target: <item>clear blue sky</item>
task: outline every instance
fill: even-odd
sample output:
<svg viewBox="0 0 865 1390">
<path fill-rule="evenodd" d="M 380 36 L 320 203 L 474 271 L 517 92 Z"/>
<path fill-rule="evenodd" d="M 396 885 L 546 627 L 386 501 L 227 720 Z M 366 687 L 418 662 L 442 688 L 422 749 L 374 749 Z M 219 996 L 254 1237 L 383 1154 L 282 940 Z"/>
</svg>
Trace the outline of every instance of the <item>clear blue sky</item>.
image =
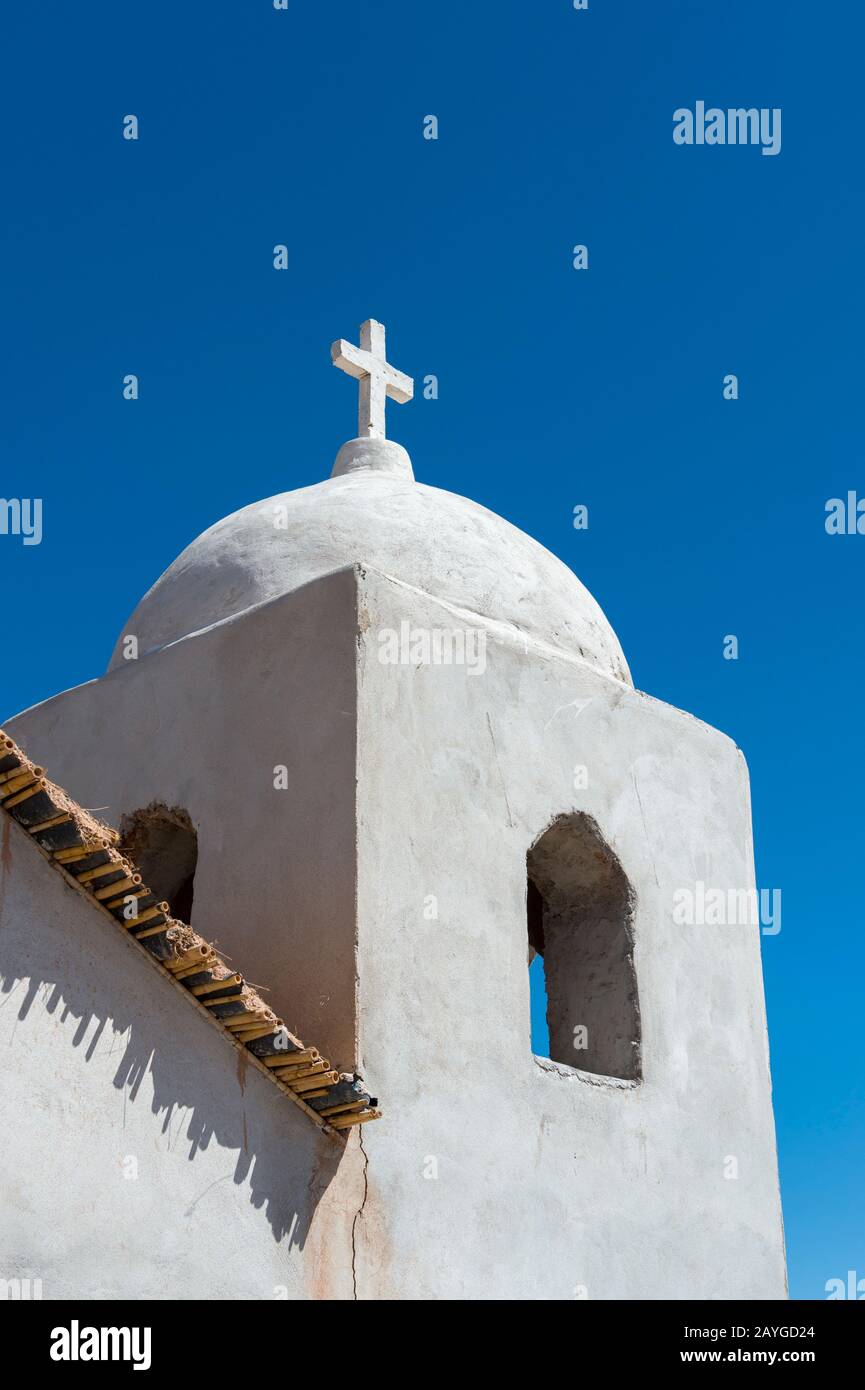
<svg viewBox="0 0 865 1390">
<path fill-rule="evenodd" d="M 414 376 L 439 375 L 440 399 L 391 408 L 393 433 L 410 448 L 421 480 L 474 497 L 534 535 L 577 571 L 614 623 L 639 686 L 727 731 L 744 749 L 751 768 L 759 884 L 783 889 L 783 930 L 763 946 L 792 1294 L 821 1297 L 826 1279 L 864 1271 L 862 995 L 863 537 L 827 537 L 824 502 L 865 486 L 862 439 L 862 17 L 848 2 L 594 0 L 579 14 L 568 0 L 290 3 L 282 13 L 269 0 L 64 4 L 53 2 L 7 10 L 2 55 L 4 364 L 0 376 L 3 495 L 44 499 L 43 544 L 0 536 L 6 650 L 1 717 L 100 673 L 134 603 L 193 536 L 245 502 L 320 480 L 354 427 L 355 391 L 330 368 L 328 345 L 371 315 L 389 324 L 392 360 Z M 671 113 L 695 103 L 783 108 L 783 151 L 674 146 Z M 740 400 L 722 400 L 722 376 L 739 374 Z M 589 245 L 589 271 L 571 269 L 573 244 Z M 124 374 L 140 375 L 140 400 L 122 400 Z M 122 116 L 139 116 L 139 141 L 121 139 Z M 590 506 L 589 531 L 571 527 L 574 504 Z M 423 116 L 439 116 L 439 141 L 421 139 Z M 274 244 L 289 245 L 290 269 L 273 271 Z M 739 636 L 739 661 L 721 659 L 726 633 Z"/>
</svg>

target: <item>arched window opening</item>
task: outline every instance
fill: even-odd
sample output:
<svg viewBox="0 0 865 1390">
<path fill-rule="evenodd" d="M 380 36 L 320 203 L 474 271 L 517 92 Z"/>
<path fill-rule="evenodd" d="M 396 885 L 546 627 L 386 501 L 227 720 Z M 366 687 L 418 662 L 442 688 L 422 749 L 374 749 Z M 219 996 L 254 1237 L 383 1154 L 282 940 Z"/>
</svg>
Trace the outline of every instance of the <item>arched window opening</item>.
<svg viewBox="0 0 865 1390">
<path fill-rule="evenodd" d="M 531 848 L 527 857 L 527 925 L 533 1021 L 533 1046 L 544 1039 L 538 1018 L 543 987 L 545 991 L 550 1059 L 591 1073 L 632 1080 L 641 1078 L 640 1017 L 633 953 L 633 892 L 621 865 L 592 818 L 582 812 L 559 816 Z M 542 956 L 542 974 L 536 960 Z"/>
<path fill-rule="evenodd" d="M 144 882 L 159 900 L 167 900 L 173 916 L 187 924 L 191 922 L 197 853 L 197 835 L 188 814 L 180 808 L 154 803 L 147 807 L 122 817 L 120 827 L 120 846 L 140 871 Z"/>
</svg>

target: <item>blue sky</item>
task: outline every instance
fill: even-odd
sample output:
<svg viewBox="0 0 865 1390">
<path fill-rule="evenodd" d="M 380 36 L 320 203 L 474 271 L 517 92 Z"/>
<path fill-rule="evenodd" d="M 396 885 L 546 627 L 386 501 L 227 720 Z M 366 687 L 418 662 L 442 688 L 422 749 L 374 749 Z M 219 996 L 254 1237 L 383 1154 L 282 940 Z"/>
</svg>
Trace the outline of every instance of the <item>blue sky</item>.
<svg viewBox="0 0 865 1390">
<path fill-rule="evenodd" d="M 103 0 L 85 7 L 48 3 L 7 13 L 0 85 L 5 205 L 0 259 L 6 347 L 0 380 L 3 496 L 43 498 L 43 544 L 0 535 L 0 581 L 17 659 L 4 665 L 2 717 L 100 673 L 135 602 L 194 535 L 245 502 L 322 479 L 355 423 L 355 390 L 330 367 L 328 345 L 371 315 L 388 323 L 391 361 L 414 376 L 438 375 L 440 399 L 391 408 L 390 431 L 410 449 L 421 480 L 474 497 L 537 537 L 580 574 L 616 628 L 639 686 L 727 731 L 745 751 L 751 771 L 759 884 L 783 890 L 783 929 L 763 947 L 792 1295 L 821 1298 L 826 1279 L 864 1272 L 862 998 L 862 588 L 865 536 L 826 536 L 825 501 L 865 487 L 860 410 L 862 350 L 861 15 L 837 1 L 603 3 L 575 13 L 570 0 L 418 4 L 291 1 L 282 13 L 269 0 L 120 6 Z M 783 150 L 673 145 L 672 111 L 695 103 L 782 108 Z M 140 400 L 121 399 L 125 374 L 140 375 Z M 139 116 L 139 141 L 121 139 L 122 116 Z M 573 271 L 571 248 L 589 246 L 589 270 Z M 724 374 L 739 375 L 739 400 L 722 399 Z M 574 504 L 589 505 L 589 530 L 572 529 Z M 739 636 L 739 661 L 721 658 L 725 634 Z M 289 270 L 273 271 L 274 244 L 289 246 Z M 422 140 L 422 118 L 439 117 L 439 141 Z"/>
</svg>

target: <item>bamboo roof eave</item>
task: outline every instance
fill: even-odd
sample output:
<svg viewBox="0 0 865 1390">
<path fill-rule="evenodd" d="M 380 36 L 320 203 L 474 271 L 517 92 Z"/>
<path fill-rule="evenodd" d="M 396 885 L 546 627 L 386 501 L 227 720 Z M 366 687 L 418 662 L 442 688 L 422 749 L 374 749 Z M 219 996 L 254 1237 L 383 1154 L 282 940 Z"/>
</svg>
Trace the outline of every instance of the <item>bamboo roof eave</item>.
<svg viewBox="0 0 865 1390">
<path fill-rule="evenodd" d="M 118 847 L 118 832 L 101 823 L 46 778 L 9 736 L 0 731 L 0 806 L 56 872 L 119 930 L 129 945 L 184 996 L 235 1051 L 264 1076 L 334 1142 L 344 1145 L 349 1129 L 381 1117 L 376 1102 L 357 1081 L 338 1076 L 316 1049 L 306 1048 L 264 1004 L 257 992 L 192 928 L 169 915 L 168 903 L 158 902 Z M 308 1066 L 293 1067 L 293 1058 L 313 1053 L 317 1064 L 321 1061 L 322 1087 L 311 1088 Z M 154 903 L 129 921 L 116 917 L 128 898 Z M 228 980 L 233 992 L 213 999 Z M 284 1080 L 273 1072 L 282 1067 Z M 321 1111 L 331 1111 L 334 1123 Z M 187 968 L 175 968 L 181 959 Z"/>
</svg>

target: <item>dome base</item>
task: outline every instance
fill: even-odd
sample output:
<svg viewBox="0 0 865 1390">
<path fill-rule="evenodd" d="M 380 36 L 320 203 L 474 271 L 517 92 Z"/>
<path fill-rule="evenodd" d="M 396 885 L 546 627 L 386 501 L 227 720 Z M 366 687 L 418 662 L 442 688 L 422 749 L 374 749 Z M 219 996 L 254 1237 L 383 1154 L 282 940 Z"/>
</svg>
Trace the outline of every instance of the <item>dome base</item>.
<svg viewBox="0 0 865 1390">
<path fill-rule="evenodd" d="M 373 471 L 414 480 L 413 468 L 409 454 L 403 447 L 394 441 L 374 438 L 357 438 L 347 442 L 340 448 L 332 469 L 331 477 L 337 477 L 362 471 Z"/>
</svg>

